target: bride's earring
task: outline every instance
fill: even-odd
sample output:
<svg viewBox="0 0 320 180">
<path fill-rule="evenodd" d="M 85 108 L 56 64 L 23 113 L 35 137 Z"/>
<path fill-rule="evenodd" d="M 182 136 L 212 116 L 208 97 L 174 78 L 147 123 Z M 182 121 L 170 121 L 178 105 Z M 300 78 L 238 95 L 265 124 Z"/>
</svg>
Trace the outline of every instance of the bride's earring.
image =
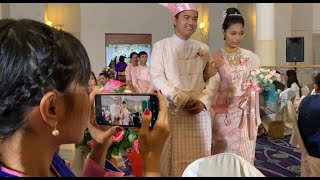
<svg viewBox="0 0 320 180">
<path fill-rule="evenodd" d="M 59 134 L 59 130 L 57 130 L 57 123 L 59 122 L 56 122 L 55 125 L 55 127 L 53 131 L 52 132 L 53 137 L 54 136 L 58 136 Z"/>
</svg>

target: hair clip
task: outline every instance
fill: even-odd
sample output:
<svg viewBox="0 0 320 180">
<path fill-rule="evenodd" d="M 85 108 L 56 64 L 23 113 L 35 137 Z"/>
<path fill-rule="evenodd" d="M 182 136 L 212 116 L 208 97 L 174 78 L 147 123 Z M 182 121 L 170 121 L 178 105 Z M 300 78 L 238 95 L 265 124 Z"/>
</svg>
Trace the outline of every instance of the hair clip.
<svg viewBox="0 0 320 180">
<path fill-rule="evenodd" d="M 239 14 L 236 12 L 233 14 L 229 14 L 229 16 L 241 16 L 241 14 Z"/>
</svg>

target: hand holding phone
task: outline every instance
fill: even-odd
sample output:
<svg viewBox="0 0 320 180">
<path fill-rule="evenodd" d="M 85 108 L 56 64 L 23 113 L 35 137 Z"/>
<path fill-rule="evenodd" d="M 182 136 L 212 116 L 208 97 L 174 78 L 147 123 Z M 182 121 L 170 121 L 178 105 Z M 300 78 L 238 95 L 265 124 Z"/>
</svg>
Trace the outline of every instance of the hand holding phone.
<svg viewBox="0 0 320 180">
<path fill-rule="evenodd" d="M 154 124 L 157 119 L 158 113 L 158 106 L 159 102 L 157 96 L 154 94 L 134 94 L 130 93 L 126 94 L 112 93 L 114 94 L 108 93 L 103 93 L 95 95 L 95 109 L 96 121 L 98 125 L 116 126 L 133 127 L 141 127 L 141 123 L 142 113 L 148 108 L 152 113 L 152 117 L 149 128 L 152 128 Z"/>
<path fill-rule="evenodd" d="M 163 95 L 158 91 L 159 105 L 159 112 L 157 121 L 152 130 L 148 126 L 151 121 L 152 111 L 150 115 L 146 110 L 143 116 L 142 125 L 139 131 L 139 146 L 138 144 L 139 151 L 144 161 L 144 172 L 143 176 L 160 176 L 160 170 L 159 165 L 161 157 L 162 152 L 166 141 L 170 133 L 168 118 L 168 112 L 165 99 Z"/>
</svg>

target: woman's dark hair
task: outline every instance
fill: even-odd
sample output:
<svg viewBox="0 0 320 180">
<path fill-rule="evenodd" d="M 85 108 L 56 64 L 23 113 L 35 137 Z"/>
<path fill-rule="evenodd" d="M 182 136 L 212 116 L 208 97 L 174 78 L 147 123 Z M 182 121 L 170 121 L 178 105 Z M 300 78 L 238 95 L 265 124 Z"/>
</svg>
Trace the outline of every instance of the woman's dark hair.
<svg viewBox="0 0 320 180">
<path fill-rule="evenodd" d="M 315 77 L 314 80 L 316 85 L 317 84 L 319 87 L 320 85 L 320 71 Z"/>
<path fill-rule="evenodd" d="M 96 86 L 97 84 L 97 80 L 93 71 L 92 70 L 90 74 L 94 77 L 95 83 Z"/>
<path fill-rule="evenodd" d="M 288 76 L 287 85 L 287 86 L 289 89 L 294 82 L 299 86 L 299 91 L 300 91 L 299 93 L 301 97 L 301 87 L 299 83 L 297 78 L 296 71 L 294 70 L 288 70 L 287 69 L 286 74 Z"/>
<path fill-rule="evenodd" d="M 72 95 L 72 92 L 68 89 L 72 83 L 87 87 L 91 69 L 89 59 L 85 49 L 79 40 L 69 33 L 55 29 L 37 21 L 26 19 L 17 20 L 9 19 L 0 19 L 0 25 L 0 103 L 0 139 L 5 140 L 11 137 L 14 133 L 22 128 L 25 122 L 25 116 L 33 107 L 38 106 L 44 94 L 54 90 L 65 94 Z"/>
<path fill-rule="evenodd" d="M 133 56 L 133 55 L 137 55 L 137 56 L 139 55 L 135 52 L 133 52 L 130 54 L 130 58 L 134 57 Z"/>
<path fill-rule="evenodd" d="M 120 56 L 119 59 L 120 62 L 124 62 L 125 61 L 125 57 L 124 56 Z"/>
<path fill-rule="evenodd" d="M 148 55 L 145 51 L 141 51 L 140 53 L 139 51 L 138 57 L 140 57 L 142 55 Z"/>
<path fill-rule="evenodd" d="M 225 17 L 226 16 L 223 22 L 222 27 L 222 28 L 225 32 L 231 25 L 239 23 L 243 25 L 244 28 L 245 24 L 245 23 L 243 18 L 239 10 L 235 8 L 228 8 L 226 11 Z M 225 36 L 224 39 L 225 41 Z"/>
<path fill-rule="evenodd" d="M 108 72 L 103 71 L 103 72 L 100 73 L 99 76 L 103 75 L 105 78 L 109 79 L 109 75 Z"/>
<path fill-rule="evenodd" d="M 126 104 L 125 100 L 124 102 L 123 100 L 122 104 Z"/>
</svg>

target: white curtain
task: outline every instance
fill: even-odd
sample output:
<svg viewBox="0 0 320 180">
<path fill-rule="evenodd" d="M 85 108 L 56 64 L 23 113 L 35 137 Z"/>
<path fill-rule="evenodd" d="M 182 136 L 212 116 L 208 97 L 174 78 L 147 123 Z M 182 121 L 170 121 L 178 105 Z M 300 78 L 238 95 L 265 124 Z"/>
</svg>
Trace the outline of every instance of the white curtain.
<svg viewBox="0 0 320 180">
<path fill-rule="evenodd" d="M 127 57 L 125 61 L 128 64 L 130 64 L 130 59 L 129 57 L 132 52 L 136 52 L 138 53 L 142 51 L 144 51 L 148 54 L 148 58 L 147 65 L 150 65 L 150 55 L 151 45 L 149 44 L 107 44 L 106 47 L 106 65 L 108 66 L 113 59 L 117 56 L 117 63 L 119 58 L 121 55 Z"/>
</svg>

